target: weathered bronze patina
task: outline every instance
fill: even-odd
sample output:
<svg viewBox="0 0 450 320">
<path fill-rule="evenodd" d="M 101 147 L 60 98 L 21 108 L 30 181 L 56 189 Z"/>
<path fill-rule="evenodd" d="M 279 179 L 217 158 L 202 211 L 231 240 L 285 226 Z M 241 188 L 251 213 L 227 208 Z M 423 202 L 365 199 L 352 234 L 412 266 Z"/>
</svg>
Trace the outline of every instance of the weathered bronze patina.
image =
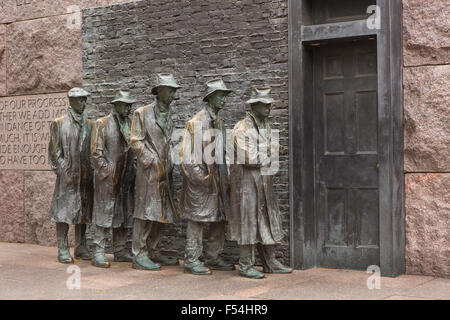
<svg viewBox="0 0 450 320">
<path fill-rule="evenodd" d="M 207 83 L 207 90 L 204 100 L 208 104 L 186 123 L 180 155 L 182 160 L 181 167 L 183 175 L 183 183 L 179 205 L 183 216 L 187 221 L 187 229 L 186 234 L 187 238 L 184 267 L 186 272 L 199 275 L 206 275 L 211 274 L 210 269 L 219 270 L 233 270 L 234 266 L 223 261 L 219 256 L 223 249 L 225 237 L 225 216 L 229 205 L 227 189 L 229 188 L 227 168 L 225 158 L 225 127 L 220 115 L 219 111 L 223 109 L 226 103 L 226 96 L 231 92 L 222 80 L 214 80 Z M 221 156 L 216 158 L 214 163 L 206 163 L 203 155 L 206 148 L 215 142 L 216 150 Z M 203 250 L 202 240 L 204 223 L 210 223 L 210 233 L 205 254 L 205 265 L 199 259 Z M 194 141 L 199 138 L 203 141 L 200 160 L 195 154 Z M 216 136 L 212 131 L 219 133 L 221 137 Z M 218 138 L 223 143 L 216 143 Z M 209 138 L 203 139 L 205 133 Z"/>
<path fill-rule="evenodd" d="M 126 248 L 126 243 L 128 231 L 132 226 L 132 218 L 134 206 L 134 192 L 136 172 L 136 157 L 130 146 L 130 140 L 131 120 L 130 116 L 132 104 L 136 102 L 129 92 L 120 90 L 112 102 L 114 106 L 112 112 L 108 116 L 98 119 L 93 126 L 91 145 L 91 154 L 95 172 L 94 187 L 93 222 L 95 226 L 94 242 L 95 250 L 92 262 L 94 266 L 106 268 L 111 266 L 105 256 L 105 246 L 107 234 L 112 227 L 114 262 L 132 262 L 132 257 Z"/>
<path fill-rule="evenodd" d="M 282 265 L 275 257 L 275 247 L 284 237 L 278 201 L 273 189 L 273 175 L 262 175 L 262 169 L 270 167 L 271 128 L 268 119 L 273 101 L 270 87 L 253 88 L 251 98 L 247 103 L 251 104 L 252 111 L 247 114 L 244 119 L 237 123 L 233 129 L 232 136 L 235 150 L 237 155 L 242 154 L 243 163 L 238 163 L 239 155 L 235 164 L 230 165 L 231 203 L 231 209 L 228 221 L 227 239 L 231 241 L 237 241 L 240 246 L 239 272 L 242 276 L 252 278 L 263 278 L 264 274 L 253 268 L 255 261 L 255 247 L 257 247 L 263 263 L 263 273 L 288 273 L 293 270 Z"/>
<path fill-rule="evenodd" d="M 173 165 L 171 157 L 171 152 L 173 147 L 171 138 L 174 126 L 172 121 L 170 105 L 174 99 L 176 91 L 180 88 L 171 74 L 159 74 L 156 85 L 151 91 L 156 97 L 156 101 L 150 105 L 142 107 L 136 110 L 133 115 L 131 135 L 131 146 L 138 158 L 136 181 L 136 193 L 134 214 L 133 239 L 132 248 L 134 256 L 133 267 L 137 269 L 152 270 L 159 270 L 161 265 L 169 265 L 178 264 L 178 260 L 163 255 L 156 249 L 162 234 L 164 224 L 174 223 L 177 215 L 177 210 L 173 197 L 173 190 L 172 177 Z"/>
<path fill-rule="evenodd" d="M 51 221 L 56 223 L 56 227 L 58 247 L 58 261 L 62 263 L 74 263 L 69 250 L 68 237 L 69 224 L 75 224 L 75 248 L 74 257 L 86 260 L 92 259 L 86 243 L 86 224 L 91 222 L 93 198 L 93 170 L 90 159 L 90 146 L 91 122 L 84 115 L 88 92 L 81 88 L 73 88 L 68 93 L 70 106 L 66 115 L 53 121 L 50 128 L 49 157 L 52 168 L 57 173 L 57 178 L 51 208 Z"/>
</svg>

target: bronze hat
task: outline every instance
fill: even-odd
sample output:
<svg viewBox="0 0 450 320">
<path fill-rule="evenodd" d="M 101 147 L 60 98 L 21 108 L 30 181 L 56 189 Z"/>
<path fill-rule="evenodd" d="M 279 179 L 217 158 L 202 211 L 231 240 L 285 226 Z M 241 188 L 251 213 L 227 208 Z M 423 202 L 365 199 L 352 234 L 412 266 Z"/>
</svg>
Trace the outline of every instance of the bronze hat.
<svg viewBox="0 0 450 320">
<path fill-rule="evenodd" d="M 166 86 L 171 87 L 176 89 L 180 89 L 181 87 L 176 82 L 172 74 L 158 74 L 157 77 L 156 85 L 152 88 L 152 91 L 151 91 L 153 95 L 157 95 L 157 88 L 161 86 Z"/>
<path fill-rule="evenodd" d="M 217 80 L 212 80 L 206 83 L 207 87 L 206 93 L 203 100 L 204 101 L 206 102 L 208 97 L 213 93 L 217 91 L 222 91 L 228 94 L 232 92 L 232 90 L 228 89 L 222 79 L 215 79 Z"/>
<path fill-rule="evenodd" d="M 252 91 L 251 98 L 245 103 L 251 104 L 258 103 L 256 102 L 261 102 L 265 104 L 270 104 L 276 101 L 272 98 L 271 93 L 271 88 L 269 87 L 254 87 L 253 89 L 252 87 Z"/>
<path fill-rule="evenodd" d="M 87 97 L 91 94 L 85 90 L 81 88 L 76 88 L 78 87 L 74 88 L 73 88 L 68 91 L 68 97 L 70 98 Z"/>
<path fill-rule="evenodd" d="M 123 90 L 119 90 L 116 95 L 114 100 L 110 103 L 122 102 L 130 104 L 132 104 L 136 102 L 136 100 L 129 91 Z"/>
</svg>

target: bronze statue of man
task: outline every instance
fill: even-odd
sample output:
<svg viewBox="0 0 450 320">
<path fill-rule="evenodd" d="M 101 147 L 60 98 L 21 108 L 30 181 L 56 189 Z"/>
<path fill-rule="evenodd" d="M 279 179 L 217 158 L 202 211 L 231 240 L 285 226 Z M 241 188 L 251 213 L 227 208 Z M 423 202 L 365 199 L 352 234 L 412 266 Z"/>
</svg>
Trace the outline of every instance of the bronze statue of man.
<svg viewBox="0 0 450 320">
<path fill-rule="evenodd" d="M 246 102 L 251 105 L 251 111 L 233 127 L 232 137 L 237 160 L 230 166 L 231 204 L 231 209 L 227 227 L 227 239 L 231 241 L 237 241 L 240 246 L 239 272 L 241 276 L 258 279 L 264 278 L 264 274 L 254 268 L 255 260 L 255 246 L 258 250 L 263 264 L 263 273 L 291 273 L 292 269 L 284 266 L 275 257 L 275 245 L 281 242 L 284 236 L 277 198 L 273 189 L 272 174 L 262 174 L 264 169 L 270 168 L 271 162 L 271 129 L 268 119 L 273 101 L 270 87 L 260 87 L 252 89 L 252 98 Z"/>
<path fill-rule="evenodd" d="M 91 123 L 84 115 L 88 92 L 81 88 L 73 88 L 68 93 L 70 106 L 66 115 L 56 119 L 50 125 L 49 158 L 52 168 L 56 172 L 57 176 L 51 207 L 51 221 L 56 223 L 56 228 L 58 247 L 58 261 L 62 263 L 74 263 L 69 249 L 68 236 L 69 224 L 75 224 L 75 248 L 74 255 L 76 259 L 90 260 L 91 256 L 86 241 L 86 224 L 91 222 L 93 197 L 93 171 L 90 159 L 90 145 Z"/>
<path fill-rule="evenodd" d="M 136 172 L 136 158 L 130 146 L 131 122 L 130 116 L 132 105 L 136 101 L 129 91 L 120 90 L 112 102 L 113 108 L 108 116 L 98 119 L 93 126 L 91 145 L 92 160 L 95 172 L 94 179 L 94 190 L 93 223 L 95 227 L 94 238 L 95 250 L 92 264 L 97 267 L 107 268 L 111 266 L 105 255 L 105 246 L 107 235 L 112 227 L 112 239 L 115 262 L 132 262 L 132 257 L 126 248 L 128 230 L 132 228 L 132 218 L 134 206 L 134 192 Z"/>
<path fill-rule="evenodd" d="M 228 192 L 229 187 L 226 160 L 225 127 L 223 121 L 220 117 L 220 111 L 225 107 L 227 95 L 231 92 L 221 79 L 208 82 L 206 94 L 204 98 L 205 106 L 186 123 L 180 155 L 183 178 L 183 184 L 179 204 L 182 215 L 187 221 L 187 229 L 186 234 L 187 240 L 185 252 L 184 271 L 197 275 L 210 275 L 212 270 L 234 270 L 234 265 L 226 263 L 219 255 L 223 250 L 225 238 L 225 220 L 228 203 Z M 209 222 L 209 237 L 205 253 L 205 265 L 199 259 L 203 250 L 202 240 L 203 236 L 203 225 Z M 212 143 L 216 145 L 214 161 L 205 161 L 204 153 Z M 195 142 L 199 138 L 201 142 L 200 158 L 196 156 Z"/>
<path fill-rule="evenodd" d="M 171 74 L 157 74 L 157 83 L 152 89 L 152 94 L 156 96 L 156 102 L 138 109 L 133 114 L 131 137 L 131 147 L 137 156 L 136 192 L 135 201 L 133 234 L 132 249 L 134 257 L 133 265 L 134 269 L 153 270 L 160 270 L 162 265 L 171 265 L 178 264 L 178 260 L 164 255 L 158 251 L 157 246 L 162 234 L 163 226 L 174 222 L 177 215 L 177 209 L 174 202 L 172 176 L 173 166 L 171 155 L 173 146 L 171 138 L 174 126 L 172 121 L 171 104 L 175 97 L 176 92 L 180 87 Z"/>
</svg>

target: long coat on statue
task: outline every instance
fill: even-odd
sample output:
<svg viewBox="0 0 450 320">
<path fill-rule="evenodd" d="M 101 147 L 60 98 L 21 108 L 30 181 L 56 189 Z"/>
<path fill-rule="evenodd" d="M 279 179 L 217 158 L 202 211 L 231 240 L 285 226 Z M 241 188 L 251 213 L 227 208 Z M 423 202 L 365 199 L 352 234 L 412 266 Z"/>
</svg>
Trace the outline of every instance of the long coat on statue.
<svg viewBox="0 0 450 320">
<path fill-rule="evenodd" d="M 150 105 L 146 106 L 137 109 L 133 115 L 131 134 L 131 147 L 134 151 L 138 159 L 137 163 L 134 218 L 150 221 L 156 221 L 162 223 L 173 223 L 176 216 L 176 207 L 173 201 L 173 177 L 172 179 L 173 166 L 171 155 L 173 144 L 171 138 L 173 127 L 172 121 L 169 116 L 168 128 L 165 132 L 162 125 L 156 119 L 155 102 Z"/>
<path fill-rule="evenodd" d="M 245 118 L 236 124 L 232 132 L 235 154 L 241 154 L 243 162 L 245 156 L 245 164 L 236 162 L 230 166 L 231 208 L 227 226 L 227 240 L 237 241 L 239 245 L 248 245 L 260 243 L 267 245 L 272 245 L 280 242 L 284 236 L 277 198 L 273 189 L 273 180 L 272 175 L 262 175 L 260 170 L 264 167 L 262 159 L 256 151 L 258 147 L 258 135 L 260 146 L 266 146 L 270 151 L 271 141 L 271 131 L 268 121 L 263 131 L 257 126 L 256 121 L 249 112 Z M 269 150 L 266 155 L 270 156 Z"/>
<path fill-rule="evenodd" d="M 181 166 L 183 177 L 182 189 L 179 202 L 180 211 L 184 219 L 199 222 L 217 222 L 224 221 L 229 210 L 228 190 L 229 188 L 228 171 L 225 159 L 226 141 L 225 129 L 223 121 L 217 118 L 205 108 L 200 111 L 191 119 L 187 123 L 185 127 L 180 157 L 182 161 Z M 220 152 L 215 157 L 220 163 L 207 164 L 203 156 L 206 150 L 213 145 L 218 138 L 211 135 L 203 140 L 203 135 L 212 129 L 222 134 L 222 144 L 216 145 L 215 153 Z M 195 150 L 196 139 L 201 142 L 199 152 L 200 157 L 195 158 L 196 148 Z"/>
<path fill-rule="evenodd" d="M 52 122 L 50 128 L 49 159 L 52 169 L 56 172 L 57 176 L 51 207 L 51 221 L 72 224 L 82 224 L 91 223 L 93 198 L 93 170 L 90 158 L 90 146 L 91 122 L 83 116 L 79 116 L 70 108 L 65 116 L 56 119 Z"/>
<path fill-rule="evenodd" d="M 107 116 L 99 119 L 93 125 L 91 145 L 92 160 L 95 172 L 94 181 L 94 190 L 93 223 L 98 226 L 105 228 L 117 228 L 121 226 L 128 228 L 132 228 L 132 218 L 134 206 L 134 190 L 136 171 L 136 158 L 129 144 L 129 138 L 131 121 L 128 117 L 128 132 L 124 132 L 121 128 L 117 114 L 114 112 Z"/>
</svg>

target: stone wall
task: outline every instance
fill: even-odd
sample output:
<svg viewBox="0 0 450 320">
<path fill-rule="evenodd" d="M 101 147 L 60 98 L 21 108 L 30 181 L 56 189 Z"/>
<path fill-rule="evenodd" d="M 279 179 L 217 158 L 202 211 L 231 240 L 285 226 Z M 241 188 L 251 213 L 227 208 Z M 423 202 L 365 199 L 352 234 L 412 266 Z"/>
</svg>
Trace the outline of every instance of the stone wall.
<svg viewBox="0 0 450 320">
<path fill-rule="evenodd" d="M 61 104 L 67 103 L 66 94 L 71 87 L 82 85 L 81 10 L 84 8 L 131 1 L 127 0 L 1 0 L 0 5 L 0 112 L 13 112 L 18 102 L 31 106 L 37 101 L 49 103 L 49 98 L 62 97 Z M 14 163 L 4 164 L 1 159 L 5 154 L 5 149 L 0 151 L 0 177 L 0 241 L 32 243 L 46 245 L 56 245 L 55 226 L 49 222 L 49 209 L 56 175 L 49 171 L 48 163 L 32 166 L 28 163 L 21 165 Z M 29 117 L 34 124 L 39 121 L 38 115 Z M 47 110 L 53 110 L 56 106 L 50 105 Z M 1 113 L 1 124 L 6 113 Z M 13 150 L 7 155 L 18 155 Z M 51 120 L 49 114 L 43 121 Z M 47 136 L 41 142 L 47 144 Z M 47 132 L 45 125 L 40 131 Z M 71 231 L 70 240 L 74 236 Z"/>
<path fill-rule="evenodd" d="M 151 103 L 154 99 L 150 92 L 157 72 L 173 73 L 182 87 L 178 94 L 180 98 L 173 104 L 175 127 L 182 129 L 188 119 L 204 106 L 202 100 L 206 82 L 220 76 L 234 92 L 229 97 L 227 106 L 222 114 L 227 127 L 231 129 L 245 114 L 245 101 L 250 97 L 250 88 L 255 85 L 270 85 L 278 101 L 274 106 L 271 117 L 273 128 L 280 130 L 281 160 L 280 170 L 276 178 L 276 186 L 279 196 L 285 230 L 288 235 L 289 227 L 288 188 L 288 82 L 287 1 L 279 0 L 236 1 L 232 0 L 183 0 L 169 3 L 164 0 L 145 0 L 141 2 L 123 4 L 110 7 L 87 9 L 83 11 L 83 74 L 84 86 L 92 95 L 92 105 L 96 107 L 90 110 L 89 116 L 95 118 L 110 112 L 112 99 L 118 87 L 130 89 L 137 97 L 137 107 Z M 163 249 L 177 252 L 182 258 L 185 244 L 184 224 L 180 223 L 168 229 L 162 244 Z M 237 246 L 228 243 L 225 257 L 236 262 Z M 288 236 L 284 245 L 279 248 L 279 254 L 288 264 Z M 181 180 L 181 174 L 176 169 L 175 178 L 178 195 Z"/>
<path fill-rule="evenodd" d="M 448 18 L 450 11 L 450 3 L 445 0 L 403 0 L 404 70 L 403 78 L 404 88 L 404 110 L 405 176 L 406 236 L 406 261 L 407 273 L 450 277 L 450 225 L 450 200 L 449 196 L 450 184 L 450 112 L 449 108 L 450 94 L 450 22 Z"/>
</svg>

